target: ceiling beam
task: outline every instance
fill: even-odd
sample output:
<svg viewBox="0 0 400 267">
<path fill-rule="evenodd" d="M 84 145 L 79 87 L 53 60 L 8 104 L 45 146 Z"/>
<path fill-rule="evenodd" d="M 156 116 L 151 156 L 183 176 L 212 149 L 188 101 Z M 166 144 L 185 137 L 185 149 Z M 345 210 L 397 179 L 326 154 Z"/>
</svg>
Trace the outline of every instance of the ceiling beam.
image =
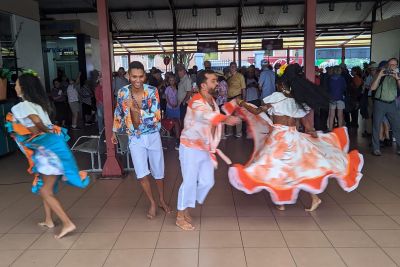
<svg viewBox="0 0 400 267">
<path fill-rule="evenodd" d="M 92 7 L 86 7 L 78 8 L 80 7 L 62 8 L 46 8 L 42 6 L 39 6 L 40 10 L 46 15 L 62 14 L 66 14 L 70 13 L 74 14 L 81 13 L 92 13 L 96 10 Z M 140 11 L 150 11 L 148 10 L 156 11 L 166 11 L 170 10 L 169 3 L 168 5 L 157 7 L 131 8 L 131 6 L 115 8 L 109 8 L 109 12 L 120 12 L 133 11 L 131 12 Z M 266 7 L 271 6 L 282 6 L 282 2 L 272 2 L 265 0 L 258 3 L 244 3 L 243 6 L 246 7 L 257 7 L 261 5 Z M 201 5 L 197 3 L 195 8 L 201 9 L 205 9 L 209 8 L 214 9 L 218 7 L 221 8 L 237 8 L 237 4 L 219 5 L 214 4 L 210 5 Z M 194 7 L 192 5 L 184 4 L 185 5 L 175 6 L 175 10 L 190 10 Z M 288 5 L 304 5 L 304 0 L 297 0 L 295 1 L 287 2 Z M 343 3 L 356 2 L 358 1 L 335 0 L 334 3 Z M 319 0 L 317 4 L 326 4 L 332 1 L 330 0 Z M 375 2 L 375 0 L 361 0 L 361 2 Z M 109 6 L 112 6 L 111 2 Z"/>
</svg>

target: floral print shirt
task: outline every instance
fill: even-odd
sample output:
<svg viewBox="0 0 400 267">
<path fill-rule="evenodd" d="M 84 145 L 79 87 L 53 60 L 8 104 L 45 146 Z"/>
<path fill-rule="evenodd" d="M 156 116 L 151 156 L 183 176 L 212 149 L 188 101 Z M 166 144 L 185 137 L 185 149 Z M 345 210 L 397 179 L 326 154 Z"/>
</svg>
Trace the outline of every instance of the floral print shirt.
<svg viewBox="0 0 400 267">
<path fill-rule="evenodd" d="M 130 98 L 132 98 L 130 91 L 131 91 L 131 86 L 130 84 L 119 89 L 117 97 L 117 103 L 114 113 L 113 132 L 120 133 L 126 133 L 129 135 L 134 135 L 139 138 L 142 135 L 154 133 L 159 131 L 161 127 L 160 120 L 161 120 L 160 103 L 159 94 L 157 88 L 146 84 L 144 84 L 144 93 L 141 107 L 140 122 L 139 126 L 136 130 L 134 127 L 131 119 L 130 108 L 128 102 Z"/>
</svg>

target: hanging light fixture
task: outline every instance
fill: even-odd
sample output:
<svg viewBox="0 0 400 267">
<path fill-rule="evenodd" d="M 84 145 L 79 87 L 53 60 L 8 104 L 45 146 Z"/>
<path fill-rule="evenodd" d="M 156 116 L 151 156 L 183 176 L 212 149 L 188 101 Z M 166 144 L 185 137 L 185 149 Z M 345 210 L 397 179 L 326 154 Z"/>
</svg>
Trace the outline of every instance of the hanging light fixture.
<svg viewBox="0 0 400 267">
<path fill-rule="evenodd" d="M 357 1 L 355 5 L 355 7 L 356 11 L 360 11 L 361 9 L 361 4 L 362 6 L 361 1 Z"/>
<path fill-rule="evenodd" d="M 282 12 L 286 14 L 287 12 L 288 14 L 288 5 L 289 4 L 285 3 L 282 8 Z"/>
<path fill-rule="evenodd" d="M 197 9 L 198 8 L 194 7 L 192 9 L 192 15 L 193 17 L 197 17 Z"/>
<path fill-rule="evenodd" d="M 132 19 L 132 12 L 131 11 L 127 11 L 126 14 L 127 19 L 130 20 Z"/>
<path fill-rule="evenodd" d="M 222 8 L 218 7 L 216 9 L 216 14 L 217 16 L 221 16 L 221 9 Z"/>
<path fill-rule="evenodd" d="M 334 1 L 330 1 L 329 4 L 329 11 L 334 11 L 335 7 L 335 5 Z"/>
<path fill-rule="evenodd" d="M 261 5 L 259 7 L 259 14 L 264 14 L 264 7 L 265 6 Z"/>
<path fill-rule="evenodd" d="M 154 12 L 151 10 L 149 10 L 148 13 L 148 18 L 151 19 L 154 17 Z"/>
</svg>

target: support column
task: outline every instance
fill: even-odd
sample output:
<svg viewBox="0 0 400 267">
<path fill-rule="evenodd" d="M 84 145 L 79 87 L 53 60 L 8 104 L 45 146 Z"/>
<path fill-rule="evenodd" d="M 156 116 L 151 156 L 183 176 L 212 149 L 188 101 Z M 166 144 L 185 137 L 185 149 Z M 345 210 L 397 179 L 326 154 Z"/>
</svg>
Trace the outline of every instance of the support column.
<svg viewBox="0 0 400 267">
<path fill-rule="evenodd" d="M 238 23 L 237 21 L 238 27 L 238 40 L 237 38 L 238 46 L 238 66 L 239 68 L 243 65 L 241 64 L 242 58 L 242 54 L 241 56 L 242 49 L 241 45 L 242 31 L 242 1 L 240 1 L 240 4 L 238 12 Z"/>
<path fill-rule="evenodd" d="M 317 0 L 305 0 L 305 15 L 304 38 L 304 60 L 305 74 L 306 78 L 313 82 L 315 81 L 315 46 L 316 24 L 316 12 Z"/>
<path fill-rule="evenodd" d="M 112 90 L 107 90 L 108 88 L 112 88 L 111 75 L 112 70 L 111 67 L 111 55 L 109 22 L 107 0 L 97 0 L 98 25 L 99 31 L 99 36 L 101 60 L 101 67 L 103 86 L 104 117 L 105 127 L 105 133 L 107 153 L 107 158 L 103 168 L 102 176 L 115 177 L 122 176 L 122 169 L 120 164 L 116 157 L 115 145 L 111 143 L 112 130 L 113 124 L 113 106 L 112 101 L 113 99 Z"/>
<path fill-rule="evenodd" d="M 236 48 L 234 48 L 233 51 L 233 62 L 236 62 Z"/>
<path fill-rule="evenodd" d="M 341 46 L 341 63 L 344 64 L 345 64 L 346 51 L 344 46 Z"/>
<path fill-rule="evenodd" d="M 173 59 L 174 69 L 178 62 L 177 39 L 177 22 L 175 9 L 174 2 L 173 0 L 170 0 L 168 1 L 170 9 L 172 13 L 173 21 L 173 49 L 174 57 Z"/>
<path fill-rule="evenodd" d="M 290 64 L 290 48 L 287 48 L 287 53 L 286 64 Z"/>
</svg>

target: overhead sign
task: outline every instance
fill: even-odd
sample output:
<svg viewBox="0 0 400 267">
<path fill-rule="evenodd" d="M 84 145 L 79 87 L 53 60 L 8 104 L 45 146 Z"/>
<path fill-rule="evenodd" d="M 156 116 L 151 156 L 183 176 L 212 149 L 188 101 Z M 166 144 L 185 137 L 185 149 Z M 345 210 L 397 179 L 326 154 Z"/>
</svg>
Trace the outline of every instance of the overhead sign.
<svg viewBox="0 0 400 267">
<path fill-rule="evenodd" d="M 197 45 L 197 52 L 201 53 L 205 53 L 218 52 L 218 42 L 198 42 Z"/>
<path fill-rule="evenodd" d="M 283 39 L 263 39 L 262 42 L 262 49 L 265 50 L 279 50 L 283 49 Z"/>
</svg>

